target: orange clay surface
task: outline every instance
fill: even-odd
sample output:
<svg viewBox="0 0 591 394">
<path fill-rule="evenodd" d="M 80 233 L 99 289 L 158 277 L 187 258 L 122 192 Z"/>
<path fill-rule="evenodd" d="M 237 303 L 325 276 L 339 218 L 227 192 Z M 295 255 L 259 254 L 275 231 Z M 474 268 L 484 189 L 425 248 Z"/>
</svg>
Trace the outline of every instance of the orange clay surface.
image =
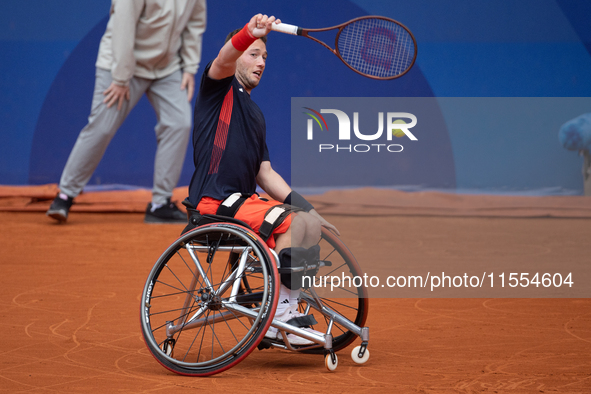
<svg viewBox="0 0 591 394">
<path fill-rule="evenodd" d="M 140 295 L 152 264 L 181 231 L 183 225 L 146 225 L 140 212 L 149 200 L 149 192 L 137 200 L 122 198 L 130 209 L 103 209 L 112 213 L 85 212 L 80 205 L 71 212 L 68 224 L 58 225 L 44 215 L 55 190 L 50 190 L 44 198 L 10 195 L 4 210 L 0 200 L 0 393 L 100 393 L 241 392 L 327 393 L 356 392 L 435 393 L 461 392 L 536 393 L 591 393 L 591 299 L 424 298 L 389 298 L 369 299 L 370 359 L 365 365 L 355 365 L 348 354 L 354 345 L 340 352 L 337 371 L 327 372 L 322 356 L 304 355 L 277 350 L 255 351 L 241 363 L 226 372 L 206 378 L 183 377 L 167 371 L 151 357 L 142 340 L 139 321 Z M 441 195 L 430 196 L 436 203 L 427 204 L 425 194 L 395 194 L 408 203 L 406 211 L 401 205 L 379 215 L 351 216 L 347 209 L 336 209 L 350 200 L 331 203 L 329 197 L 310 198 L 341 231 L 341 237 L 362 264 L 372 258 L 373 250 L 391 249 L 399 251 L 390 261 L 393 268 L 398 262 L 454 258 L 477 258 L 480 264 L 494 266 L 496 251 L 534 262 L 544 254 L 591 263 L 590 206 L 585 198 L 547 201 L 530 200 L 480 202 L 482 209 L 497 207 L 501 215 L 469 214 L 481 208 L 448 201 L 462 198 L 450 195 L 442 208 Z M 384 194 L 362 191 L 365 201 L 389 201 Z M 83 197 L 101 200 L 100 193 L 88 193 Z M 102 195 L 116 201 L 116 191 Z M 457 247 L 461 243 L 474 247 Z"/>
</svg>

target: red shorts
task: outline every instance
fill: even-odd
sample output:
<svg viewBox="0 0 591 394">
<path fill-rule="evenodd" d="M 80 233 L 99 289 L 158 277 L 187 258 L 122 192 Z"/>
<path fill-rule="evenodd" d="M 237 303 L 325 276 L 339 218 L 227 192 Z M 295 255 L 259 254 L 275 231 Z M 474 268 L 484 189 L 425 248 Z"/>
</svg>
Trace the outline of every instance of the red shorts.
<svg viewBox="0 0 591 394">
<path fill-rule="evenodd" d="M 247 224 L 258 234 L 266 213 L 270 207 L 283 204 L 277 201 L 268 201 L 262 200 L 255 194 L 246 200 L 239 209 L 235 215 L 235 219 L 241 220 Z M 200 201 L 197 207 L 201 214 L 215 214 L 222 201 L 207 197 L 203 197 Z M 278 227 L 273 230 L 272 235 L 267 241 L 267 245 L 271 248 L 275 248 L 275 236 L 286 232 L 291 224 L 292 216 L 290 213 Z"/>
</svg>

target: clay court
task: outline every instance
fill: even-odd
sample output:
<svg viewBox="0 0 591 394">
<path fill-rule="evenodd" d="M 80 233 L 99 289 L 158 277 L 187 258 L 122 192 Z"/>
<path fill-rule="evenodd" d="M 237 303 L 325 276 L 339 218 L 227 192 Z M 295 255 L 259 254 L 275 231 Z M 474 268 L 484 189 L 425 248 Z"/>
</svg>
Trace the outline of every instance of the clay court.
<svg viewBox="0 0 591 394">
<path fill-rule="evenodd" d="M 253 351 L 242 363 L 223 373 L 206 378 L 182 377 L 169 372 L 152 358 L 142 340 L 139 319 L 139 298 L 151 265 L 182 230 L 182 225 L 144 225 L 142 211 L 149 200 L 149 191 L 85 193 L 76 202 L 67 225 L 58 225 L 43 215 L 56 190 L 54 185 L 35 188 L 4 188 L 0 201 L 2 286 L 0 290 L 2 337 L 1 342 L 0 391 L 13 393 L 160 392 L 203 390 L 210 392 L 415 392 L 419 393 L 474 392 L 591 393 L 591 300 L 587 298 L 402 298 L 392 289 L 390 296 L 369 299 L 370 359 L 365 365 L 355 365 L 349 356 L 351 347 L 339 353 L 339 366 L 335 372 L 327 372 L 321 356 L 295 354 L 278 350 Z M 591 203 L 584 197 L 491 197 L 364 190 L 309 197 L 326 217 L 340 229 L 343 239 L 363 266 L 366 262 L 378 260 L 385 270 L 435 260 L 447 265 L 455 261 L 473 261 L 490 270 L 500 260 L 559 267 L 564 263 L 587 264 L 590 260 Z M 351 209 L 361 193 L 372 194 L 371 203 Z M 395 251 L 389 260 L 381 262 L 385 251 Z M 186 190 L 176 190 L 174 199 L 181 200 Z"/>
</svg>

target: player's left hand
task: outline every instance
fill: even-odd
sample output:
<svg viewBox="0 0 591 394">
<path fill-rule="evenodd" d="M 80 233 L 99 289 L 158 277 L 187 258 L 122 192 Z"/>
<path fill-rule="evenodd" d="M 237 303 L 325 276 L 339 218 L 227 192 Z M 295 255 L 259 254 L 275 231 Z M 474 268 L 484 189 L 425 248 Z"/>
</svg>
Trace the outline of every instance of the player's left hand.
<svg viewBox="0 0 591 394">
<path fill-rule="evenodd" d="M 314 209 L 313 209 L 308 212 L 308 213 L 312 215 L 318 219 L 320 221 L 322 226 L 326 228 L 338 236 L 340 236 L 340 233 L 336 227 L 327 221 Z"/>
<path fill-rule="evenodd" d="M 187 72 L 183 72 L 181 85 L 180 89 L 183 90 L 187 89 L 187 100 L 190 102 L 192 99 L 194 93 L 195 83 L 194 75 Z"/>
</svg>

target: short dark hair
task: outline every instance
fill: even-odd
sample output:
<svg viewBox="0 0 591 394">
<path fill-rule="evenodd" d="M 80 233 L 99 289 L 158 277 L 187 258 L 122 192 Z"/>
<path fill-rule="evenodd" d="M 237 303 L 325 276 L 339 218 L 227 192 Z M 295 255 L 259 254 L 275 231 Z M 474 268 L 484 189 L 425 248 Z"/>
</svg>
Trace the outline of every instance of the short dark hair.
<svg viewBox="0 0 591 394">
<path fill-rule="evenodd" d="M 242 30 L 242 28 L 240 28 L 234 30 L 228 34 L 225 40 L 225 43 L 227 43 L 231 38 Z M 264 36 L 259 38 L 260 39 L 266 44 L 267 42 L 267 36 Z"/>
</svg>

